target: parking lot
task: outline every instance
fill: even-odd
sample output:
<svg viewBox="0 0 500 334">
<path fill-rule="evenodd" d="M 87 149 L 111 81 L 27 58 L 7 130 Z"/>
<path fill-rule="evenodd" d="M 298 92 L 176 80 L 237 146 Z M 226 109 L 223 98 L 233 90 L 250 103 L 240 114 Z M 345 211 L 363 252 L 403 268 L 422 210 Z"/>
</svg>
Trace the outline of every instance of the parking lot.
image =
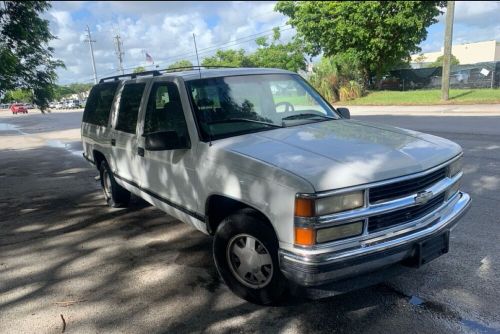
<svg viewBox="0 0 500 334">
<path fill-rule="evenodd" d="M 126 209 L 111 209 L 106 206 L 95 178 L 97 172 L 82 159 L 79 128 L 81 111 L 66 111 L 43 115 L 38 113 L 14 116 L 4 111 L 0 116 L 0 333 L 60 333 L 64 326 L 65 333 L 172 333 L 193 332 L 224 333 L 228 332 L 341 333 L 500 333 L 500 128 L 500 116 L 355 116 L 354 118 L 424 131 L 456 141 L 465 151 L 463 189 L 473 196 L 473 206 L 451 235 L 450 253 L 417 270 L 412 269 L 382 284 L 330 298 L 316 301 L 290 298 L 281 306 L 265 307 L 250 304 L 233 295 L 219 279 L 211 255 L 211 239 L 134 197 L 131 207 Z"/>
</svg>

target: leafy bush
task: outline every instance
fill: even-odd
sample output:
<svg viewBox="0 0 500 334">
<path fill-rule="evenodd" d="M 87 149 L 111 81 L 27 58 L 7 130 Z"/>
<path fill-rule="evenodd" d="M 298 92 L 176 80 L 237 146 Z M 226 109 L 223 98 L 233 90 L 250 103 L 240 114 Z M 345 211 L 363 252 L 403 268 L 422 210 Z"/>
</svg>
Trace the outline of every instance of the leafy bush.
<svg viewBox="0 0 500 334">
<path fill-rule="evenodd" d="M 364 86 L 359 82 L 363 82 L 363 76 L 357 59 L 350 54 L 340 54 L 334 57 L 323 57 L 320 61 L 314 68 L 310 80 L 311 84 L 319 91 L 321 95 L 331 103 L 339 101 L 345 101 L 360 97 L 364 94 Z"/>
<path fill-rule="evenodd" d="M 340 101 L 346 101 L 358 98 L 362 96 L 363 94 L 363 88 L 358 82 L 350 80 L 347 84 L 341 86 L 339 90 L 339 97 Z"/>
</svg>

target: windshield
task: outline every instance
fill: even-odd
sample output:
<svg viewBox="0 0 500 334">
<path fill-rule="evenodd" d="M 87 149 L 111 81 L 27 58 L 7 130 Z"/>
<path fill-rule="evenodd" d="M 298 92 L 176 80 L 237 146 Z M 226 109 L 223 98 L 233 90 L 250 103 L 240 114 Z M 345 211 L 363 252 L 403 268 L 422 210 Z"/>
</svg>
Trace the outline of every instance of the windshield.
<svg viewBox="0 0 500 334">
<path fill-rule="evenodd" d="M 243 134 L 314 122 L 326 121 L 339 118 L 332 108 L 298 75 L 286 74 L 264 74 L 262 75 L 252 75 L 223 77 L 194 80 L 187 83 L 200 133 L 204 141 L 219 139 Z"/>
</svg>

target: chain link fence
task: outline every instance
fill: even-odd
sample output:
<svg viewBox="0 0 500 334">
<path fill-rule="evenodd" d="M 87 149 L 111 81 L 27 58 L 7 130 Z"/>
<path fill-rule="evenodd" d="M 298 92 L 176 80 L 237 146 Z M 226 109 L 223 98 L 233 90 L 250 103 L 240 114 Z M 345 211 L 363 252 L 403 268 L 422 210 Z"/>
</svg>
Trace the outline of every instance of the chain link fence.
<svg viewBox="0 0 500 334">
<path fill-rule="evenodd" d="M 410 69 L 399 69 L 390 71 L 390 75 L 386 76 L 377 84 L 377 88 L 381 90 L 401 90 L 430 89 L 441 88 L 442 72 L 442 67 L 431 67 L 433 68 Z M 468 65 L 456 65 L 451 67 L 450 82 L 450 87 L 467 89 L 474 88 L 500 88 L 500 61 L 498 62 L 487 62 Z"/>
</svg>

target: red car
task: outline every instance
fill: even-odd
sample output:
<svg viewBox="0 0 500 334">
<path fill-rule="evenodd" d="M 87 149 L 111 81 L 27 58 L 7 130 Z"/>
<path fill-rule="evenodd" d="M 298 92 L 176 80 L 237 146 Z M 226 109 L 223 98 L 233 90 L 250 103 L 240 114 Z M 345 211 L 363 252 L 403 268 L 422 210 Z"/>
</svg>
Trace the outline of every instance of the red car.
<svg viewBox="0 0 500 334">
<path fill-rule="evenodd" d="M 28 113 L 28 111 L 24 105 L 20 104 L 12 104 L 10 107 L 12 114 L 24 113 Z"/>
</svg>

